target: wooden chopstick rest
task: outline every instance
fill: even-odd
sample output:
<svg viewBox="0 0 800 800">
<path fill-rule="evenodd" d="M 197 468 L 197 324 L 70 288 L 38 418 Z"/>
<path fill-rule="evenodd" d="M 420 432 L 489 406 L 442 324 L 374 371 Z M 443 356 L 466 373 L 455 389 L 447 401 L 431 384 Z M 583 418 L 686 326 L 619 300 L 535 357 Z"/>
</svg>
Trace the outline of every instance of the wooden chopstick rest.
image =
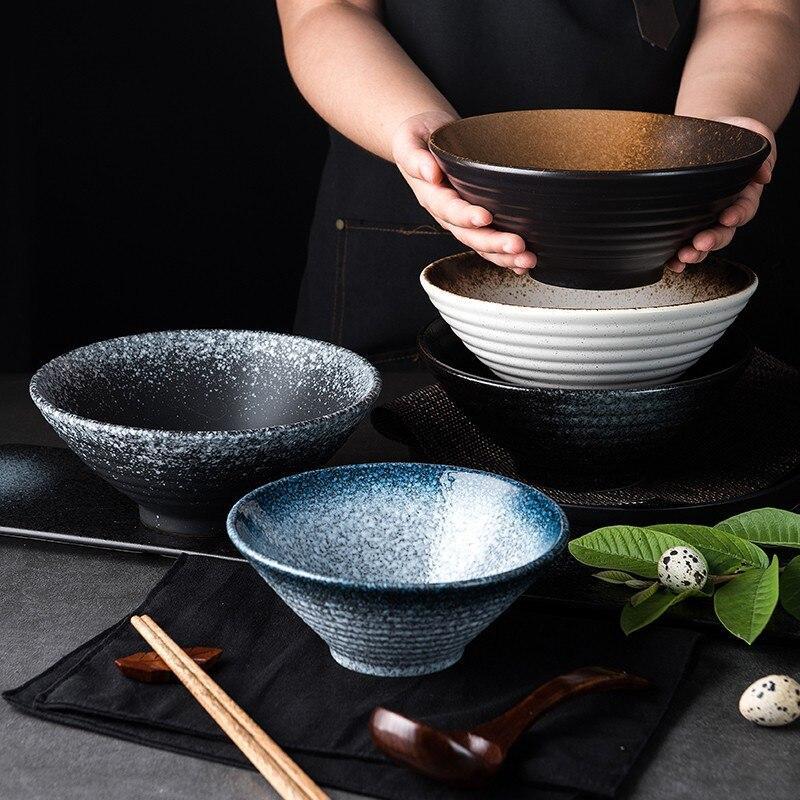
<svg viewBox="0 0 800 800">
<path fill-rule="evenodd" d="M 329 798 L 271 738 L 200 667 L 147 615 L 131 617 L 131 623 L 193 696 L 284 800 L 329 800 Z"/>
<path fill-rule="evenodd" d="M 177 678 L 160 656 L 154 650 L 148 650 L 135 653 L 115 659 L 114 663 L 124 676 L 145 683 L 159 683 L 176 682 Z M 183 648 L 184 652 L 197 664 L 205 669 L 217 662 L 222 652 L 221 648 L 197 646 Z"/>
</svg>

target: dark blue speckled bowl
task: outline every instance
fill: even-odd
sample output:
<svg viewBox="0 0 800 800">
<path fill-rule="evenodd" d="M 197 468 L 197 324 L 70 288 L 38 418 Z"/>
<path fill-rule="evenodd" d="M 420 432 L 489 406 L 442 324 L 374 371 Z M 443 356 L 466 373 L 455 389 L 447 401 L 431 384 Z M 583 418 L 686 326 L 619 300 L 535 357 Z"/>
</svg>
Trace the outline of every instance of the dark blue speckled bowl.
<svg viewBox="0 0 800 800">
<path fill-rule="evenodd" d="M 185 535 L 207 535 L 223 531 L 226 512 L 237 497 L 268 480 L 324 464 L 345 441 L 376 400 L 382 383 L 376 369 L 357 354 L 325 342 L 262 331 L 193 330 L 150 333 L 119 338 L 83 347 L 52 360 L 37 372 L 30 385 L 31 396 L 48 422 L 85 463 L 138 504 L 143 523 L 158 530 Z"/>
<path fill-rule="evenodd" d="M 335 661 L 352 670 L 379 676 L 412 676 L 443 670 L 459 660 L 466 644 L 497 617 L 528 587 L 536 572 L 546 566 L 566 544 L 569 529 L 564 514 L 554 501 L 527 485 L 485 472 L 441 465 L 392 463 L 330 468 L 286 477 L 253 491 L 235 504 L 228 517 L 228 533 L 234 544 L 276 592 L 329 646 Z"/>
</svg>

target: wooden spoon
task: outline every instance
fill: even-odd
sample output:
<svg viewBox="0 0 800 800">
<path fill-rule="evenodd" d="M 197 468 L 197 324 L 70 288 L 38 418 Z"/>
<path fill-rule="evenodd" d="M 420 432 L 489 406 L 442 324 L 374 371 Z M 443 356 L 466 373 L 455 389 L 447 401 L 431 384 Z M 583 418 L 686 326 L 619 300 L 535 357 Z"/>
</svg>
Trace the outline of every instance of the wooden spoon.
<svg viewBox="0 0 800 800">
<path fill-rule="evenodd" d="M 642 677 L 600 667 L 586 667 L 557 677 L 540 686 L 515 706 L 496 718 L 471 730 L 454 730 L 444 731 L 381 707 L 375 708 L 370 719 L 370 732 L 375 745 L 393 759 L 433 779 L 453 785 L 468 787 L 482 785 L 501 767 L 511 746 L 532 723 L 548 711 L 568 699 L 589 693 L 624 688 L 644 689 L 651 683 Z"/>
</svg>

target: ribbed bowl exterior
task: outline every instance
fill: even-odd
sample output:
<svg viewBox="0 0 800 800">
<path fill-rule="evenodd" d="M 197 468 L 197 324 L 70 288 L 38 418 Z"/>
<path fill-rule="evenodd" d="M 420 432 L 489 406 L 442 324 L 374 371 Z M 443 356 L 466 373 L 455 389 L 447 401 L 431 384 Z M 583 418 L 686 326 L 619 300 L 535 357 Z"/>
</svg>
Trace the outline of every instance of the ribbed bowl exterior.
<svg viewBox="0 0 800 800">
<path fill-rule="evenodd" d="M 410 676 L 427 674 L 445 669 L 460 659 L 466 645 L 511 605 L 523 592 L 532 580 L 531 574 L 508 581 L 472 587 L 434 589 L 412 593 L 367 590 L 319 583 L 301 576 L 290 576 L 255 563 L 256 569 L 278 594 L 328 645 L 334 659 L 344 667 L 363 673 L 384 676 Z"/>
<path fill-rule="evenodd" d="M 515 386 L 493 378 L 469 353 L 443 320 L 436 320 L 419 335 L 419 350 L 423 361 L 442 386 L 452 401 L 465 412 L 484 434 L 511 453 L 526 475 L 548 486 L 622 486 L 639 479 L 655 464 L 661 466 L 679 444 L 723 405 L 748 362 L 753 348 L 743 335 L 732 331 L 686 379 L 658 387 L 635 389 L 570 389 Z"/>
<path fill-rule="evenodd" d="M 537 258 L 537 279 L 545 283 L 575 288 L 598 289 L 630 288 L 657 282 L 667 261 L 698 232 L 708 228 L 750 181 L 759 164 L 744 164 L 708 177 L 696 174 L 624 176 L 588 179 L 548 174 L 517 175 L 488 172 L 433 151 L 452 185 L 463 198 L 492 212 L 494 227 L 521 235 Z"/>
<path fill-rule="evenodd" d="M 334 659 L 348 669 L 379 676 L 415 676 L 439 671 L 458 661 L 466 645 L 501 614 L 560 553 L 568 541 L 568 522 L 556 503 L 529 485 L 487 472 L 438 464 L 376 463 L 333 467 L 284 478 L 255 490 L 237 502 L 228 514 L 227 529 L 233 544 L 286 603 L 327 643 Z"/>
<path fill-rule="evenodd" d="M 554 285 L 587 289 L 624 289 L 658 282 L 663 265 L 694 235 L 709 226 L 751 180 L 771 150 L 766 138 L 736 126 L 679 116 L 622 111 L 541 109 L 492 114 L 449 122 L 431 135 L 428 146 L 452 185 L 463 198 L 492 212 L 494 227 L 521 235 L 537 258 L 537 280 Z M 562 163 L 575 167 L 546 167 Z"/>
<path fill-rule="evenodd" d="M 730 296 L 681 305 L 646 308 L 592 310 L 535 308 L 482 301 L 456 295 L 434 286 L 426 277 L 427 268 L 420 281 L 435 307 L 469 350 L 497 376 L 515 385 L 572 388 L 639 387 L 654 386 L 674 380 L 693 366 L 724 333 L 747 303 L 756 288 L 755 280 L 745 289 Z"/>
</svg>

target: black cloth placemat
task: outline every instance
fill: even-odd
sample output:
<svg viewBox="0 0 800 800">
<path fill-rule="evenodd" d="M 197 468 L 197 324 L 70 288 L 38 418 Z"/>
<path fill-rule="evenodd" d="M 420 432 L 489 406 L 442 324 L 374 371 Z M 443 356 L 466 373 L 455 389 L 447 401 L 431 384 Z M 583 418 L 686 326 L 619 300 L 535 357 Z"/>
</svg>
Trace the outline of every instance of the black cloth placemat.
<svg viewBox="0 0 800 800">
<path fill-rule="evenodd" d="M 575 506 L 660 507 L 721 503 L 765 490 L 800 469 L 800 375 L 797 370 L 758 349 L 728 401 L 705 425 L 705 434 L 678 442 L 674 449 L 680 455 L 670 463 L 660 459 L 657 473 L 635 484 L 621 488 L 581 490 L 539 486 L 558 502 Z M 487 470 L 525 481 L 526 477 L 510 452 L 494 443 L 451 400 L 438 384 L 419 389 L 373 410 L 372 423 L 383 435 L 407 444 L 417 459 Z"/>
<path fill-rule="evenodd" d="M 471 797 L 531 800 L 563 800 L 581 793 L 612 797 L 660 721 L 683 674 L 699 635 L 659 626 L 626 640 L 615 623 L 544 613 L 525 597 L 469 646 L 461 663 L 439 674 L 415 678 L 389 679 L 359 675 L 336 665 L 322 642 L 287 608 L 248 565 L 182 556 L 134 613 L 150 613 L 180 644 L 222 646 L 224 653 L 212 675 L 320 784 L 393 800 L 446 800 Z M 147 685 L 125 679 L 112 663 L 115 658 L 147 647 L 125 618 L 22 686 L 3 694 L 10 703 L 33 715 L 156 747 L 238 766 L 248 763 L 180 685 Z M 538 722 L 516 749 L 508 766 L 490 788 L 475 793 L 437 785 L 385 760 L 368 739 L 367 720 L 373 707 L 381 704 L 444 727 L 467 727 L 489 719 L 551 677 L 574 668 L 594 664 L 624 668 L 652 679 L 656 688 L 643 693 L 611 693 L 574 699 Z"/>
</svg>

